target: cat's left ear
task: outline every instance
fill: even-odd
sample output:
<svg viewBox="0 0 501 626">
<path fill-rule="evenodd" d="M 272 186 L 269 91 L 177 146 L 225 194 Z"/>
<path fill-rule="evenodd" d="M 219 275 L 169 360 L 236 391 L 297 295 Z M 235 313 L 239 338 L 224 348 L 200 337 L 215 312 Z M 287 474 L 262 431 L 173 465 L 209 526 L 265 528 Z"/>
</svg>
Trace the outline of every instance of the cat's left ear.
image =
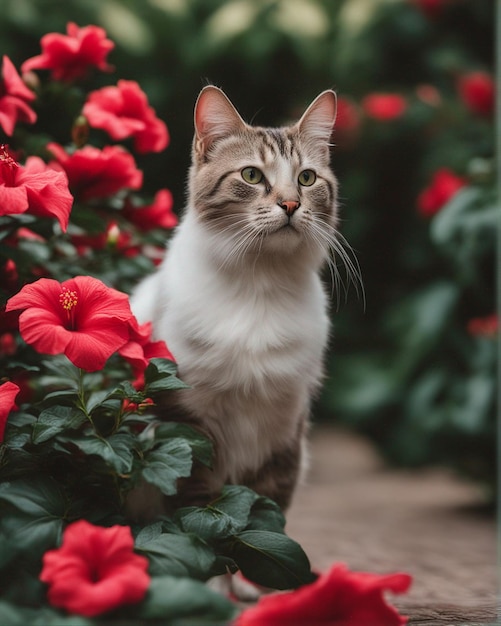
<svg viewBox="0 0 501 626">
<path fill-rule="evenodd" d="M 334 91 L 330 90 L 326 90 L 319 95 L 310 105 L 305 112 L 298 123 L 299 133 L 311 140 L 329 145 L 336 117 L 337 109 L 337 97 Z"/>
<path fill-rule="evenodd" d="M 195 140 L 194 144 L 195 150 L 199 155 L 205 155 L 216 141 L 232 134 L 238 133 L 247 126 L 229 99 L 222 90 L 214 86 L 207 86 L 200 93 L 195 106 L 194 120 L 195 128 Z"/>
</svg>

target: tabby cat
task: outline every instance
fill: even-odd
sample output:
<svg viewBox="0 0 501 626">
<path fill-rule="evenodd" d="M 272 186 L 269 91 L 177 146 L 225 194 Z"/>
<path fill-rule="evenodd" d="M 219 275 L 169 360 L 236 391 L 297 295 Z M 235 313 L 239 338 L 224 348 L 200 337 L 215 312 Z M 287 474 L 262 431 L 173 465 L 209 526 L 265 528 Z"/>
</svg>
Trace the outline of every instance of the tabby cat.
<svg viewBox="0 0 501 626">
<path fill-rule="evenodd" d="M 320 93 L 296 124 L 278 129 L 247 125 L 222 90 L 210 85 L 202 90 L 195 105 L 195 127 L 186 211 L 168 246 L 166 257 L 157 272 L 140 283 L 132 297 L 132 308 L 140 322 L 153 321 L 154 339 L 164 339 L 178 362 L 180 377 L 192 388 L 176 392 L 166 413 L 168 419 L 182 420 L 200 429 L 212 439 L 215 450 L 214 470 L 201 470 L 181 488 L 185 503 L 198 501 L 217 493 L 225 483 L 243 484 L 276 501 L 285 510 L 305 464 L 304 444 L 311 401 L 322 380 L 323 358 L 329 335 L 328 300 L 318 273 L 331 258 L 333 250 L 343 256 L 340 236 L 337 231 L 337 181 L 330 168 L 330 141 L 336 114 L 336 96 L 331 90 Z"/>
</svg>

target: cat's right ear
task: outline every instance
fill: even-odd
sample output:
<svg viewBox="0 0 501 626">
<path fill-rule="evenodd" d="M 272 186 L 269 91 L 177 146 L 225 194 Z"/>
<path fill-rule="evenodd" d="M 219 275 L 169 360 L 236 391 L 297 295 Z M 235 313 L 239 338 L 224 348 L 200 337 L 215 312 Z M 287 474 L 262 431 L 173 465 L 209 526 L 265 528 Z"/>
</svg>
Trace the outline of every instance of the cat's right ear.
<svg viewBox="0 0 501 626">
<path fill-rule="evenodd" d="M 247 126 L 231 102 L 221 89 L 214 86 L 207 86 L 199 94 L 195 107 L 194 117 L 195 133 L 194 149 L 198 157 L 205 157 L 215 142 L 225 137 L 245 129 Z"/>
</svg>

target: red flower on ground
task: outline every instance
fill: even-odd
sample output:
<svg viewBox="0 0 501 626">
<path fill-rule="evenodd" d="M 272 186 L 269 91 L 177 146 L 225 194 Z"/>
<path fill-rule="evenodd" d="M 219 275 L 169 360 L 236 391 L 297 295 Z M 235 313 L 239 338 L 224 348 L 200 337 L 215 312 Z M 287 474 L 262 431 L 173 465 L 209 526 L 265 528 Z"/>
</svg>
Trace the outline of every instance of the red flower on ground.
<svg viewBox="0 0 501 626">
<path fill-rule="evenodd" d="M 0 385 L 0 442 L 3 441 L 6 426 L 9 414 L 15 406 L 15 400 L 20 390 L 19 386 L 9 381 Z"/>
<path fill-rule="evenodd" d="M 408 103 L 405 97 L 399 94 L 387 93 L 371 93 L 362 99 L 362 107 L 367 116 L 380 121 L 390 121 L 402 117 L 408 107 Z"/>
<path fill-rule="evenodd" d="M 167 189 L 162 189 L 157 192 L 151 205 L 139 207 L 134 207 L 129 201 L 126 204 L 123 211 L 124 216 L 140 230 L 146 232 L 152 229 L 157 228 L 172 229 L 177 225 L 178 219 L 176 215 L 173 211 L 173 198 L 171 192 Z"/>
<path fill-rule="evenodd" d="M 169 140 L 168 130 L 164 122 L 157 118 L 154 109 L 150 106 L 146 95 L 136 81 L 119 80 L 117 86 L 108 86 L 89 94 L 82 112 L 91 127 L 103 129 L 115 140 L 122 140 L 128 137 L 134 137 L 134 147 L 139 153 L 154 152 L 159 152 L 167 147 Z"/>
<path fill-rule="evenodd" d="M 458 176 L 448 168 L 442 168 L 437 170 L 432 179 L 431 184 L 420 193 L 417 199 L 417 207 L 419 212 L 425 217 L 431 217 L 440 211 L 443 206 L 463 187 L 467 185 L 466 179 Z"/>
<path fill-rule="evenodd" d="M 111 40 L 107 39 L 105 30 L 97 26 L 91 25 L 81 28 L 71 21 L 67 25 L 67 35 L 56 33 L 50 33 L 43 36 L 41 40 L 42 54 L 26 60 L 21 68 L 24 73 L 34 69 L 44 69 L 51 70 L 52 76 L 55 80 L 66 81 L 71 81 L 85 77 L 91 67 L 95 67 L 102 71 L 110 71 L 114 68 L 106 63 L 106 58 L 110 51 L 114 48 L 114 44 Z"/>
<path fill-rule="evenodd" d="M 175 362 L 175 360 L 164 341 L 151 341 L 152 325 L 150 322 L 140 325 L 134 317 L 130 323 L 130 337 L 129 342 L 119 349 L 119 353 L 125 360 L 131 364 L 136 377 L 141 375 L 148 364 L 150 359 L 155 358 L 165 358 Z"/>
<path fill-rule="evenodd" d="M 52 279 L 43 278 L 22 288 L 20 292 L 9 299 L 6 306 L 6 311 L 24 309 L 19 318 L 19 329 L 24 341 L 34 347 L 38 352 L 46 354 L 65 354 L 69 360 L 78 367 L 90 372 L 101 369 L 109 357 L 129 341 L 129 324 L 133 317 L 127 295 L 108 287 L 96 278 L 85 276 L 79 276 L 61 283 Z"/>
<path fill-rule="evenodd" d="M 475 71 L 462 76 L 458 79 L 457 86 L 460 97 L 467 107 L 474 113 L 485 116 L 489 116 L 493 115 L 495 107 L 495 84 L 491 75 L 486 72 L 480 71 Z"/>
<path fill-rule="evenodd" d="M 9 137 L 13 134 L 15 126 L 18 122 L 34 123 L 37 119 L 37 115 L 30 107 L 29 103 L 35 99 L 35 94 L 26 86 L 17 72 L 13 64 L 8 57 L 4 55 L 2 65 L 0 83 L 0 126 Z"/>
<path fill-rule="evenodd" d="M 493 314 L 485 317 L 474 318 L 469 321 L 467 327 L 468 332 L 471 336 L 490 338 L 495 338 L 499 331 L 499 318 L 498 314 Z"/>
<path fill-rule="evenodd" d="M 50 165 L 62 168 L 67 174 L 70 188 L 75 196 L 82 201 L 110 196 L 123 189 L 138 189 L 142 186 L 143 178 L 142 172 L 137 169 L 133 156 L 120 147 L 116 146 L 106 146 L 101 150 L 92 146 L 86 146 L 69 154 L 58 143 L 48 143 L 47 148 L 54 156 L 57 162 L 51 162 Z"/>
<path fill-rule="evenodd" d="M 59 172 L 48 166 L 39 157 L 33 156 L 28 158 L 24 167 L 18 164 L 10 154 L 5 145 L 0 145 L 0 215 L 11 214 L 18 214 L 27 212 L 42 217 L 54 217 L 58 219 L 62 229 L 66 230 L 73 201 L 73 198 L 68 188 L 68 180 L 65 172 Z"/>
<path fill-rule="evenodd" d="M 256 605 L 243 611 L 235 622 L 234 626 L 307 626 L 402 626 L 408 619 L 400 615 L 395 608 L 387 604 L 383 596 L 384 592 L 402 593 L 407 591 L 412 580 L 408 574 L 400 573 L 388 575 L 380 575 L 362 572 L 351 572 L 342 564 L 337 564 L 313 583 L 287 593 L 277 593 L 262 597 Z"/>
<path fill-rule="evenodd" d="M 84 520 L 80 520 L 69 525 L 64 531 L 62 544 L 60 548 L 46 552 L 43 557 L 43 567 L 39 577 L 41 581 L 48 584 L 48 599 L 51 605 L 85 617 L 93 617 L 127 604 L 139 603 L 145 596 L 150 583 L 150 577 L 147 572 L 148 560 L 144 557 L 133 552 L 134 541 L 129 527 L 116 525 L 108 528 L 95 526 Z"/>
</svg>

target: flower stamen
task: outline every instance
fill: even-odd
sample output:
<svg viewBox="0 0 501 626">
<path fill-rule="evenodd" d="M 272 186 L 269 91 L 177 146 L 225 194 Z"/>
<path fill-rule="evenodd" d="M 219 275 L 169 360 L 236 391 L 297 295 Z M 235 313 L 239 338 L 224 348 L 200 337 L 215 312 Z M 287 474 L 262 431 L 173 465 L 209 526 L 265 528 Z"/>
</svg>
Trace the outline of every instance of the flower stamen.
<svg viewBox="0 0 501 626">
<path fill-rule="evenodd" d="M 8 145 L 2 143 L 0 146 L 0 164 L 7 166 L 11 169 L 14 169 L 20 166 L 10 153 L 8 149 Z"/>
<path fill-rule="evenodd" d="M 1 172 L 0 177 L 7 186 L 15 186 L 14 182 L 15 178 L 14 172 L 20 166 L 10 153 L 7 145 L 2 143 L 0 146 L 0 170 Z"/>
<path fill-rule="evenodd" d="M 73 308 L 77 305 L 78 301 L 78 296 L 76 291 L 68 289 L 67 287 L 62 287 L 61 293 L 59 297 L 59 301 L 61 305 L 66 311 L 68 319 L 73 322 L 74 313 Z"/>
</svg>

